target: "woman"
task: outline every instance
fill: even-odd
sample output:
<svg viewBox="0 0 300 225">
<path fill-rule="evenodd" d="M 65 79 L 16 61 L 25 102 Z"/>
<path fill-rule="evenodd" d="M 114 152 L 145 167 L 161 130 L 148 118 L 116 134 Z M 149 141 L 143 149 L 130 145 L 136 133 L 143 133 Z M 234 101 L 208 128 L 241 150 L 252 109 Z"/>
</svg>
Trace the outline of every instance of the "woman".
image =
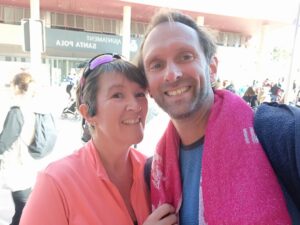
<svg viewBox="0 0 300 225">
<path fill-rule="evenodd" d="M 159 221 L 163 224 L 176 224 L 176 218 L 173 207 L 167 205 L 163 205 L 146 219 L 149 213 L 148 191 L 143 179 L 143 169 L 145 161 L 145 156 L 130 147 L 142 140 L 147 108 L 146 88 L 147 82 L 136 67 L 119 56 L 110 54 L 98 55 L 90 60 L 84 71 L 77 90 L 77 102 L 78 109 L 83 117 L 89 124 L 92 138 L 86 145 L 73 154 L 48 166 L 44 171 L 39 174 L 36 185 L 26 206 L 21 221 L 21 225 L 57 225 L 78 224 L 82 225 L 103 224 L 124 224 L 128 225 L 139 224 L 155 224 Z"/>
<path fill-rule="evenodd" d="M 27 146 L 31 143 L 34 133 L 34 127 L 35 117 L 34 117 L 32 100 L 33 94 L 33 77 L 28 73 L 22 72 L 15 75 L 11 83 L 12 90 L 14 95 L 11 107 L 6 117 L 0 137 L 0 178 L 3 182 L 4 188 L 11 190 L 15 208 L 15 212 L 10 225 L 18 225 L 25 204 L 31 191 L 31 188 L 35 180 L 37 170 L 34 167 L 34 159 L 29 155 Z"/>
<path fill-rule="evenodd" d="M 250 107 L 251 105 L 251 108 L 256 109 L 256 108 L 258 105 L 257 95 L 254 90 L 252 86 L 250 86 L 245 92 L 242 98 L 247 102 Z"/>
</svg>

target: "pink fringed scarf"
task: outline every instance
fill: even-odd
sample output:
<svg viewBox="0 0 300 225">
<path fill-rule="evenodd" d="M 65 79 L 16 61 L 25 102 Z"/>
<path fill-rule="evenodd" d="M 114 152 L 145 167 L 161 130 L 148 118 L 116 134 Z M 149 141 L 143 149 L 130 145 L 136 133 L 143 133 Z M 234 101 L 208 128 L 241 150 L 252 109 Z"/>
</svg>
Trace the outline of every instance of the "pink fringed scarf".
<svg viewBox="0 0 300 225">
<path fill-rule="evenodd" d="M 229 92 L 225 91 L 216 91 L 215 96 L 215 100 L 208 123 L 205 138 L 202 165 L 202 187 L 205 222 L 210 225 L 215 225 L 224 224 L 229 225 L 260 224 L 264 225 L 275 224 L 286 225 L 291 223 L 282 192 L 275 175 L 261 146 L 254 132 L 253 125 L 253 113 L 243 100 Z M 180 141 L 177 133 L 172 123 L 170 122 L 162 138 L 158 143 L 152 166 L 151 181 L 151 194 L 153 209 L 157 208 L 161 203 L 171 203 L 178 211 L 181 205 L 181 184 L 178 154 Z"/>
</svg>

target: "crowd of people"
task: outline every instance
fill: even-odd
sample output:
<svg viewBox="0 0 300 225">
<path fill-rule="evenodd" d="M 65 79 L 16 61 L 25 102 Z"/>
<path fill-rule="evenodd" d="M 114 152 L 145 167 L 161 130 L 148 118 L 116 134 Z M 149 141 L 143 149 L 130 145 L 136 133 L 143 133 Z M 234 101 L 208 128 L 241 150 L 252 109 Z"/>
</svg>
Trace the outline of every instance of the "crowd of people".
<svg viewBox="0 0 300 225">
<path fill-rule="evenodd" d="M 234 93 L 238 95 L 244 99 L 254 110 L 261 104 L 265 102 L 271 102 L 284 103 L 285 99 L 285 92 L 283 88 L 284 79 L 280 79 L 276 82 L 267 78 L 260 82 L 255 80 L 250 84 L 240 87 L 235 87 L 234 82 L 232 81 L 225 80 L 221 84 L 220 80 L 215 87 L 217 89 L 225 89 Z M 300 105 L 300 87 L 297 87 L 296 81 L 294 81 L 290 99 L 288 100 L 288 104 L 299 107 Z"/>
<path fill-rule="evenodd" d="M 88 62 L 83 71 L 76 90 L 76 106 L 88 127 L 91 137 L 85 145 L 72 154 L 48 165 L 44 170 L 40 171 L 23 211 L 19 224 L 24 225 L 121 224 L 168 225 L 179 224 L 183 225 L 222 224 L 300 224 L 300 108 L 278 103 L 278 99 L 270 89 L 270 103 L 263 103 L 255 86 L 249 87 L 241 97 L 237 95 L 233 84 L 224 83 L 223 89 L 217 87 L 218 59 L 216 55 L 217 46 L 214 40 L 206 30 L 198 26 L 192 18 L 177 11 L 169 10 L 162 10 L 155 15 L 150 23 L 136 58 L 132 63 L 118 55 L 109 53 L 97 55 Z M 146 116 L 148 111 L 148 96 L 170 116 L 168 126 L 158 142 L 153 156 L 148 158 L 132 147 L 143 139 Z M 14 141 L 4 148 L 0 148 L 1 156 L 12 149 Z M 0 135 L 0 147 L 6 139 L 3 131 Z"/>
</svg>

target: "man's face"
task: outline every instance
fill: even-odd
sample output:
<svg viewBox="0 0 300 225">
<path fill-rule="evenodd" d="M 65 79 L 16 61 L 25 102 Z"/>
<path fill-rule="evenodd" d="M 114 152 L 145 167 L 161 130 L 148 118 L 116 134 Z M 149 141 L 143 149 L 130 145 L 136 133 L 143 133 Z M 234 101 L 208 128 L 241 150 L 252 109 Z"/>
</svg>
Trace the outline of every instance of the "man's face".
<svg viewBox="0 0 300 225">
<path fill-rule="evenodd" d="M 199 42 L 197 34 L 195 30 L 181 23 L 175 22 L 169 23 L 165 22 L 158 25 L 151 31 L 145 41 L 142 52 L 143 58 L 143 62 L 149 86 L 150 93 L 160 107 L 170 115 L 174 119 L 186 118 L 195 112 L 200 110 L 205 103 L 208 96 L 213 94 L 210 82 L 210 68 L 217 69 L 214 66 L 208 65 Z"/>
</svg>

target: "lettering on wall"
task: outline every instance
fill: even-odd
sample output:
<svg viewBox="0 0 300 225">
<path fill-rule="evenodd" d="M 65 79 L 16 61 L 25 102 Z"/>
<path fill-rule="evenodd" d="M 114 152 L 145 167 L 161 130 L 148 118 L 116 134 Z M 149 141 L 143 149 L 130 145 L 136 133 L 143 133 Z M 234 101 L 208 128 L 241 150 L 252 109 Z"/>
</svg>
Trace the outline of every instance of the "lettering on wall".
<svg viewBox="0 0 300 225">
<path fill-rule="evenodd" d="M 102 43 L 109 44 L 121 45 L 121 40 L 120 38 L 116 38 L 103 36 L 99 36 L 87 35 L 86 37 L 87 41 L 98 42 Z"/>
<path fill-rule="evenodd" d="M 88 49 L 95 49 L 97 48 L 97 44 L 95 43 L 80 41 L 63 40 L 56 40 L 56 46 L 63 47 L 81 48 Z"/>
</svg>

